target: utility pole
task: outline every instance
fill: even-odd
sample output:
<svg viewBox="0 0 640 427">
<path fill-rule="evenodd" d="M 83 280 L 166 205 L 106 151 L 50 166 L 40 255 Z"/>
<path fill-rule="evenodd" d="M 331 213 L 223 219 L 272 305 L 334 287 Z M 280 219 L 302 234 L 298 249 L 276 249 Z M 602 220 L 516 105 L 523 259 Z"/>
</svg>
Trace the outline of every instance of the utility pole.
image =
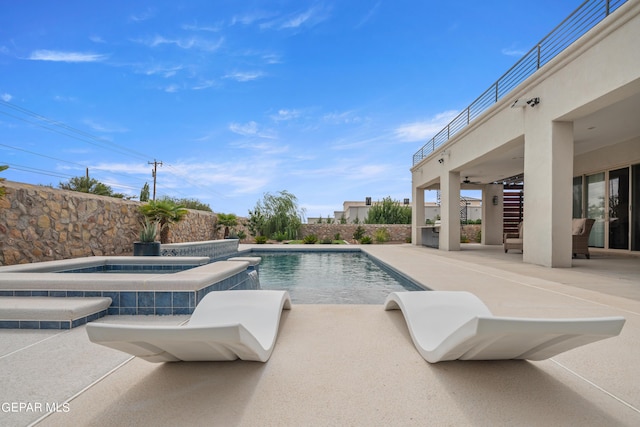
<svg viewBox="0 0 640 427">
<path fill-rule="evenodd" d="M 153 162 L 148 162 L 148 164 L 152 164 L 154 166 L 152 171 L 153 183 L 153 200 L 155 203 L 156 195 L 156 185 L 157 169 L 158 165 L 161 166 L 163 165 L 162 161 L 156 161 L 155 158 Z"/>
</svg>

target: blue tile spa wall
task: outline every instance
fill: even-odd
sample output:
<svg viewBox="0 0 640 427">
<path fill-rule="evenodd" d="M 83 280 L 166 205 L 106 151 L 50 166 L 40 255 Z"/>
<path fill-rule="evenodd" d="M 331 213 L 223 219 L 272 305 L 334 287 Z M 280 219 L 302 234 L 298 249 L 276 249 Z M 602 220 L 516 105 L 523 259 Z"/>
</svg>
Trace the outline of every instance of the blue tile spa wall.
<svg viewBox="0 0 640 427">
<path fill-rule="evenodd" d="M 247 269 L 221 281 L 207 286 L 201 289 L 192 291 L 155 291 L 151 290 L 139 291 L 107 291 L 93 290 L 89 291 L 67 290 L 0 290 L 0 296 L 41 297 L 108 297 L 112 299 L 112 303 L 105 314 L 114 315 L 178 315 L 191 314 L 202 298 L 209 292 L 236 289 L 259 289 L 259 282 L 252 277 L 256 274 Z M 0 322 L 0 328 L 15 327 L 13 323 L 11 325 Z M 94 319 L 85 319 L 85 323 Z M 59 329 L 66 329 L 62 325 Z"/>
</svg>

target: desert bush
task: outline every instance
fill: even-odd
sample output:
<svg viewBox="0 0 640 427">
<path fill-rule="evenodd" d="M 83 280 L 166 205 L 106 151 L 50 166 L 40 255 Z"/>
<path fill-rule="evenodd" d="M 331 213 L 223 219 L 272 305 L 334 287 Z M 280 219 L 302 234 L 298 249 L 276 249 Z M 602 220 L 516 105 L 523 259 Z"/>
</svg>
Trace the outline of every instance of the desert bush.
<svg viewBox="0 0 640 427">
<path fill-rule="evenodd" d="M 318 239 L 319 238 L 315 235 L 311 234 L 306 236 L 303 238 L 303 243 L 306 244 L 313 244 L 317 243 Z"/>
<path fill-rule="evenodd" d="M 390 240 L 390 235 L 389 231 L 385 228 L 380 228 L 375 231 L 374 237 L 376 242 L 379 243 L 384 243 Z"/>
</svg>

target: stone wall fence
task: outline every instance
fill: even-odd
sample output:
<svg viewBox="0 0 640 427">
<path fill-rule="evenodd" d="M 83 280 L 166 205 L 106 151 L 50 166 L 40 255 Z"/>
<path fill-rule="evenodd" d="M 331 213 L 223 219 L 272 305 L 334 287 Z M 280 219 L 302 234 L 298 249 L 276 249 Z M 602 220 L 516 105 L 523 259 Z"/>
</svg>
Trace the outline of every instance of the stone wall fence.
<svg viewBox="0 0 640 427">
<path fill-rule="evenodd" d="M 106 255 L 110 256 L 133 255 L 133 241 L 137 241 L 142 217 L 138 210 L 140 202 L 34 185 L 6 181 L 1 184 L 6 190 L 6 196 L 0 200 L 0 265 L 5 265 L 92 256 Z M 216 238 L 214 224 L 216 216 L 211 212 L 190 210 L 183 221 L 173 226 L 169 235 L 169 243 L 212 240 Z"/>
<path fill-rule="evenodd" d="M 335 223 L 331 224 L 323 223 L 321 224 L 303 224 L 300 230 L 301 239 L 308 235 L 316 235 L 319 240 L 330 239 L 334 239 L 336 234 L 340 234 L 341 239 L 352 242 L 354 233 L 359 225 L 365 230 L 365 235 L 370 237 L 375 240 L 375 236 L 376 230 L 384 228 L 389 232 L 391 242 L 406 243 L 411 237 L 411 224 L 343 224 Z"/>
</svg>

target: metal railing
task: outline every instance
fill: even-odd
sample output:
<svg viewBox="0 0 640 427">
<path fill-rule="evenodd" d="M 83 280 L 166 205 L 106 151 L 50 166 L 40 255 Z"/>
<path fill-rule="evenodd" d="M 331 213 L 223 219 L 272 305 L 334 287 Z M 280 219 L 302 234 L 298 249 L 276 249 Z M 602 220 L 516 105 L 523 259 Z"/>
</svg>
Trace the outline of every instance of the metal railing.
<svg viewBox="0 0 640 427">
<path fill-rule="evenodd" d="M 545 37 L 470 105 L 457 116 L 443 129 L 438 133 L 413 155 L 413 162 L 414 166 L 428 156 L 440 146 L 465 127 L 488 108 L 506 95 L 513 89 L 564 50 L 593 27 L 629 0 L 587 0 Z"/>
</svg>

